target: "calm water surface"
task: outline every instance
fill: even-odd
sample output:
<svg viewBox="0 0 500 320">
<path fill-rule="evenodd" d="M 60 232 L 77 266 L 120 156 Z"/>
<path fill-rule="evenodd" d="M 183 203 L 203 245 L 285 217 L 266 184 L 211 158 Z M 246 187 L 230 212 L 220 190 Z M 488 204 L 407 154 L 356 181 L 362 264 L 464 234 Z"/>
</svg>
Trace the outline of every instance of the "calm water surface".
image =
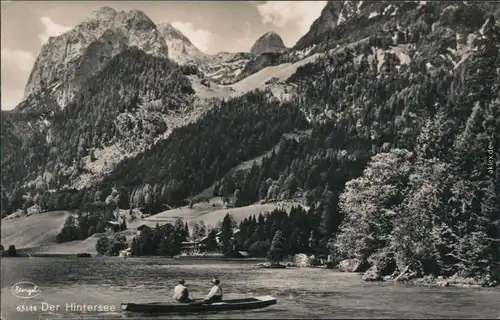
<svg viewBox="0 0 500 320">
<path fill-rule="evenodd" d="M 2 320 L 57 319 L 166 319 L 165 315 L 152 316 L 120 312 L 74 312 L 65 310 L 65 303 L 101 305 L 114 305 L 118 311 L 122 302 L 146 302 L 171 301 L 172 291 L 179 277 L 186 279 L 191 296 L 199 299 L 209 291 L 211 277 L 220 276 L 226 298 L 235 298 L 268 295 L 276 296 L 278 304 L 265 309 L 243 312 L 229 312 L 213 314 L 198 314 L 187 316 L 168 316 L 169 319 L 180 318 L 185 319 L 300 318 L 497 318 L 500 314 L 500 289 L 444 288 L 431 288 L 385 283 L 370 283 L 362 282 L 359 275 L 340 273 L 322 269 L 255 269 L 254 263 L 199 261 L 177 261 L 166 259 L 68 258 L 2 258 L 1 263 L 2 291 L 1 296 Z M 32 299 L 19 299 L 12 295 L 11 289 L 14 284 L 21 281 L 34 282 L 41 290 L 41 294 Z M 42 302 L 62 306 L 58 312 L 40 312 Z M 18 312 L 15 307 L 23 305 L 37 305 L 38 310 L 31 312 Z"/>
</svg>

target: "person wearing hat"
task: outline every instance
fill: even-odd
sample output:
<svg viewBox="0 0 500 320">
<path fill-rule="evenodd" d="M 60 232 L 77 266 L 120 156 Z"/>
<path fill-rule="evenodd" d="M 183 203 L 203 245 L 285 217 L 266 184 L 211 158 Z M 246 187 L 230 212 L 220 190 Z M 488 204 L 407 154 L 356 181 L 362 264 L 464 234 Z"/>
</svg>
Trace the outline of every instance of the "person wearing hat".
<svg viewBox="0 0 500 320">
<path fill-rule="evenodd" d="M 189 295 L 188 289 L 185 287 L 185 283 L 184 279 L 180 279 L 182 280 L 179 280 L 178 285 L 174 288 L 174 292 L 173 299 L 178 302 L 184 303 L 191 302 L 191 298 L 190 300 Z"/>
<path fill-rule="evenodd" d="M 216 278 L 215 277 L 212 281 L 212 282 L 214 285 L 211 289 L 207 296 L 206 296 L 204 300 L 207 302 L 221 302 L 223 294 L 222 289 L 220 285 L 220 280 Z"/>
</svg>

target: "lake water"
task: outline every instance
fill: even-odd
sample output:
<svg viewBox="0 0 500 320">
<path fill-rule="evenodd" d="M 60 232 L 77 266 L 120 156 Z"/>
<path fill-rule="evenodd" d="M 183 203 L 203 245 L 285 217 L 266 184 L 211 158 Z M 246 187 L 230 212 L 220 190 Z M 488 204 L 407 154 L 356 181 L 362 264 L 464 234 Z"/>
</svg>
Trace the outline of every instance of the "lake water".
<svg viewBox="0 0 500 320">
<path fill-rule="evenodd" d="M 57 319 L 166 319 L 165 315 L 146 316 L 121 312 L 78 312 L 65 309 L 67 303 L 115 306 L 118 311 L 122 302 L 146 302 L 171 301 L 172 291 L 179 278 L 185 278 L 192 297 L 201 298 L 209 291 L 211 277 L 218 276 L 221 280 L 226 298 L 232 298 L 271 295 L 278 299 L 278 304 L 265 309 L 243 312 L 230 312 L 184 316 L 168 316 L 169 319 L 181 318 L 187 319 L 292 318 L 497 318 L 500 314 L 500 289 L 462 288 L 433 288 L 387 283 L 364 283 L 357 274 L 340 273 L 325 269 L 256 269 L 255 263 L 200 261 L 179 261 L 157 258 L 132 258 L 128 259 L 112 258 L 65 258 L 1 258 L 2 296 L 2 320 Z M 11 293 L 12 285 L 21 281 L 29 281 L 36 284 L 42 292 L 36 297 L 31 299 L 19 299 Z M 61 306 L 59 311 L 43 313 L 40 309 L 43 302 Z M 37 311 L 20 312 L 15 309 L 20 305 L 37 305 Z"/>
</svg>

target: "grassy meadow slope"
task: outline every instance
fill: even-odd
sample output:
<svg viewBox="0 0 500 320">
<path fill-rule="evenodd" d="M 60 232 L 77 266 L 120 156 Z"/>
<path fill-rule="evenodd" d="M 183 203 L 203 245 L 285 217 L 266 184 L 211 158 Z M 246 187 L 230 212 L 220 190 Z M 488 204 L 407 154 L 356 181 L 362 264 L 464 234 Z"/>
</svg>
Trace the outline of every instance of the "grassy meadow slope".
<svg viewBox="0 0 500 320">
<path fill-rule="evenodd" d="M 56 243 L 56 237 L 70 212 L 64 211 L 55 211 L 13 219 L 3 219 L 1 227 L 2 235 L 1 242 L 6 248 L 13 243 L 20 252 L 29 252 L 33 254 L 73 254 L 86 252 L 96 254 L 95 246 L 100 233 L 81 241 L 75 241 L 64 243 Z M 291 202 L 280 202 L 265 204 L 254 204 L 244 207 L 224 209 L 224 206 L 220 198 L 214 198 L 205 202 L 197 203 L 191 208 L 187 206 L 173 209 L 142 219 L 137 219 L 128 223 L 128 230 L 122 232 L 130 242 L 135 234 L 137 227 L 144 224 L 153 227 L 157 224 L 173 223 L 176 219 L 180 218 L 187 222 L 202 220 L 208 225 L 214 226 L 221 221 L 226 214 L 230 213 L 238 222 L 249 216 L 272 211 L 276 208 L 285 208 L 289 209 L 295 204 Z M 126 214 L 129 210 L 123 210 L 122 214 Z"/>
<path fill-rule="evenodd" d="M 66 211 L 55 211 L 16 218 L 2 219 L 1 231 L 2 243 L 6 248 L 13 243 L 20 252 L 26 252 L 50 254 L 73 254 L 83 252 L 96 254 L 95 245 L 100 234 L 89 237 L 85 240 L 62 243 L 57 243 L 56 238 L 70 212 Z M 192 207 L 187 206 L 175 208 L 145 218 L 131 219 L 127 210 L 122 210 L 121 214 L 127 216 L 128 230 L 123 233 L 131 242 L 137 227 L 144 224 L 153 227 L 157 224 L 173 223 L 177 219 L 182 219 L 187 222 L 203 220 L 207 226 L 216 226 L 224 217 L 227 213 L 231 214 L 238 223 L 246 217 L 272 211 L 276 208 L 284 208 L 288 210 L 294 205 L 299 204 L 290 201 L 251 205 L 237 208 L 226 208 L 220 197 L 212 197 L 214 184 L 205 190 L 191 198 L 197 199 Z M 279 149 L 281 142 L 262 155 L 243 162 L 229 172 L 234 172 L 242 170 L 249 170 L 254 160 L 259 166 L 263 156 Z M 300 136 L 310 136 L 310 130 L 305 130 L 283 134 L 283 139 L 295 139 Z"/>
<path fill-rule="evenodd" d="M 295 204 L 292 202 L 281 202 L 261 204 L 253 204 L 248 206 L 235 208 L 225 208 L 220 198 L 217 197 L 207 201 L 194 204 L 191 209 L 187 206 L 165 211 L 161 213 L 139 220 L 137 220 L 129 224 L 129 228 L 135 228 L 143 224 L 150 226 L 154 226 L 158 223 L 159 224 L 173 223 L 177 219 L 182 219 L 187 222 L 202 220 L 204 221 L 206 225 L 215 226 L 223 220 L 224 216 L 228 213 L 232 215 L 234 219 L 238 223 L 245 218 L 252 215 L 257 215 L 260 213 L 270 212 L 277 208 L 284 208 L 289 209 Z"/>
<path fill-rule="evenodd" d="M 32 247 L 47 243 L 55 243 L 57 235 L 60 231 L 66 219 L 71 213 L 67 211 L 57 211 L 41 214 L 37 214 L 26 217 L 23 217 L 15 219 L 3 219 L 1 226 L 1 242 L 6 249 L 9 245 L 14 244 L 18 248 Z"/>
</svg>

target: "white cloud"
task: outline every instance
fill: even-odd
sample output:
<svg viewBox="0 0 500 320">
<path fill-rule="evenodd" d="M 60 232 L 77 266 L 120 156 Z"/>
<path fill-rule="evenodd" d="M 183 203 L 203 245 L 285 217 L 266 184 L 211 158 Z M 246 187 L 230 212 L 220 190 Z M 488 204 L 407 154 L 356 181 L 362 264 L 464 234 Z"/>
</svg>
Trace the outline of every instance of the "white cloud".
<svg viewBox="0 0 500 320">
<path fill-rule="evenodd" d="M 14 50 L 6 48 L 7 49 L 1 49 L 1 58 L 3 66 L 15 66 L 24 72 L 30 72 L 32 68 L 35 61 L 35 57 L 31 52 L 22 50 Z"/>
<path fill-rule="evenodd" d="M 328 1 L 267 1 L 266 3 L 258 4 L 257 8 L 264 24 L 270 23 L 281 28 L 291 23 L 293 23 L 297 25 L 301 34 L 302 35 L 308 32 L 311 25 L 319 16 Z"/>
<path fill-rule="evenodd" d="M 246 25 L 245 26 L 242 31 L 243 31 L 243 36 L 237 39 L 237 42 L 241 44 L 246 46 L 251 45 L 252 41 L 255 41 L 254 37 L 252 35 L 252 27 L 249 21 L 246 21 L 244 25 Z"/>
<path fill-rule="evenodd" d="M 44 44 L 50 38 L 48 37 L 53 37 L 58 36 L 66 32 L 71 29 L 71 27 L 60 25 L 52 21 L 49 17 L 45 16 L 40 18 L 40 20 L 44 26 L 46 28 L 45 29 L 44 33 L 39 34 L 38 37 L 42 44 Z"/>
<path fill-rule="evenodd" d="M 212 33 L 207 30 L 195 28 L 191 22 L 185 22 L 175 21 L 170 24 L 174 27 L 179 30 L 198 48 L 203 51 L 208 51 L 210 41 L 212 37 Z"/>
</svg>

